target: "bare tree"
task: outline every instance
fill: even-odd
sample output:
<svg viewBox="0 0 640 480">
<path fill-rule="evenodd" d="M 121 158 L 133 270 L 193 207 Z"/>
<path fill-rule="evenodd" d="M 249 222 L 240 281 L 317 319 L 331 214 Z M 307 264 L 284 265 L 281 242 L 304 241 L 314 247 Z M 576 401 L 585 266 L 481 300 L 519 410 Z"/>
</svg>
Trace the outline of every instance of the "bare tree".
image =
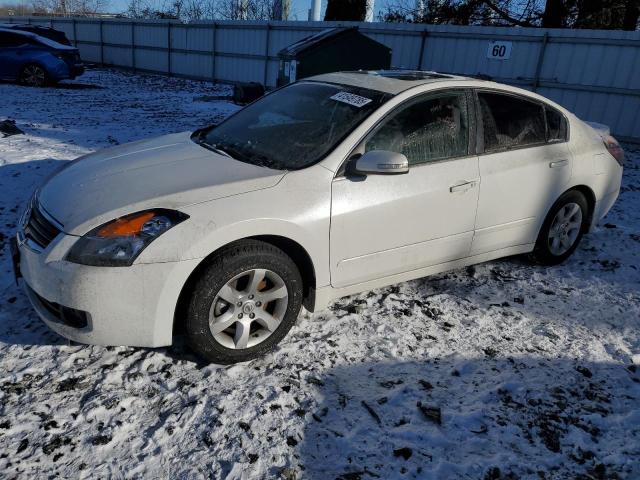
<svg viewBox="0 0 640 480">
<path fill-rule="evenodd" d="M 640 0 L 394 0 L 381 15 L 385 21 L 410 21 L 408 22 L 492 25 L 534 27 L 539 26 L 551 28 L 583 28 L 636 30 L 640 16 Z"/>
<path fill-rule="evenodd" d="M 134 18 L 157 19 L 161 18 L 168 19 L 178 19 L 186 22 L 218 18 L 226 20 L 276 20 L 287 19 L 290 14 L 290 0 L 166 0 L 162 3 L 158 3 L 158 0 L 129 0 L 126 12 L 127 16 Z"/>
<path fill-rule="evenodd" d="M 387 21 L 406 21 L 437 24 L 451 24 L 468 25 L 472 24 L 499 25 L 535 26 L 540 18 L 540 6 L 545 0 L 414 0 L 395 0 L 382 15 L 383 19 Z"/>
<path fill-rule="evenodd" d="M 542 19 L 542 26 L 549 28 L 561 28 L 565 26 L 568 16 L 568 6 L 566 0 L 547 0 L 546 3 Z"/>
<path fill-rule="evenodd" d="M 31 14 L 33 11 L 33 7 L 29 5 L 22 3 L 16 3 L 14 4 L 10 3 L 6 3 L 0 6 L 0 16 L 14 16 L 12 15 L 21 16 L 25 16 Z"/>
<path fill-rule="evenodd" d="M 151 19 L 164 18 L 165 12 L 160 8 L 153 6 L 151 2 L 146 0 L 129 0 L 126 11 L 124 12 L 129 18 L 140 19 Z"/>
<path fill-rule="evenodd" d="M 284 18 L 288 18 L 290 9 L 290 4 L 288 0 L 218 0 L 216 10 L 216 17 L 229 20 L 278 20 Z"/>
<path fill-rule="evenodd" d="M 626 0 L 625 5 L 625 15 L 623 19 L 622 29 L 627 30 L 636 30 L 638 27 L 638 23 L 640 16 L 640 0 Z"/>
<path fill-rule="evenodd" d="M 92 16 L 100 12 L 104 11 L 108 3 L 108 0 L 33 0 L 32 5 L 34 12 L 45 13 L 63 16 Z"/>
</svg>

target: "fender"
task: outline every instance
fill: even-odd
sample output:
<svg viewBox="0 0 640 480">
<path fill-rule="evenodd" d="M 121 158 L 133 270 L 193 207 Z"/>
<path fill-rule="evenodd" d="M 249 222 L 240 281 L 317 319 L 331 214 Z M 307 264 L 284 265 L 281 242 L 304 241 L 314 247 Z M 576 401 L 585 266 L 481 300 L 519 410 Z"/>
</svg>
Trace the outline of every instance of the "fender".
<svg viewBox="0 0 640 480">
<path fill-rule="evenodd" d="M 203 259 L 220 248 L 230 243 L 244 238 L 260 236 L 277 236 L 292 240 L 304 248 L 312 260 L 316 276 L 316 283 L 318 287 L 330 285 L 329 264 L 329 247 L 331 196 L 331 182 L 333 173 L 319 166 L 287 173 L 278 185 L 271 188 L 219 199 L 190 206 L 181 210 L 192 218 L 176 228 L 174 232 L 166 232 L 181 236 L 180 244 L 189 246 L 180 253 L 180 260 Z M 293 198 L 305 200 L 292 202 Z M 295 191 L 303 187 L 305 191 Z"/>
</svg>

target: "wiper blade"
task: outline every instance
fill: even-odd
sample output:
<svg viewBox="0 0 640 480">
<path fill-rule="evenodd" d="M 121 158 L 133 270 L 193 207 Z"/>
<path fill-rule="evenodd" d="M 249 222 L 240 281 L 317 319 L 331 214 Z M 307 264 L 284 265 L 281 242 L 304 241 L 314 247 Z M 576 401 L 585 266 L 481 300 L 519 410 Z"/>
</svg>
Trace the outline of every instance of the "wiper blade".
<svg viewBox="0 0 640 480">
<path fill-rule="evenodd" d="M 209 149 L 217 153 L 232 159 L 236 160 L 236 159 L 226 148 L 222 148 L 215 144 L 212 144 L 208 143 L 201 138 L 198 138 L 199 143 Z"/>
<path fill-rule="evenodd" d="M 281 170 L 287 170 L 282 166 L 280 166 L 267 156 L 253 152 L 245 154 L 245 153 L 226 144 L 225 145 L 213 144 L 206 142 L 202 137 L 202 132 L 198 131 L 195 136 L 199 144 L 210 150 L 229 158 L 262 167 Z"/>
<path fill-rule="evenodd" d="M 252 163 L 258 166 L 274 169 L 281 170 L 286 170 L 280 166 L 270 158 L 264 155 L 253 155 L 252 158 Z"/>
<path fill-rule="evenodd" d="M 222 155 L 230 158 L 235 159 L 231 154 L 224 150 L 216 146 L 207 144 L 213 151 Z"/>
<path fill-rule="evenodd" d="M 204 136 L 206 129 L 207 128 L 201 128 L 199 129 L 198 129 L 193 132 L 193 137 L 199 142 L 201 142 Z"/>
</svg>

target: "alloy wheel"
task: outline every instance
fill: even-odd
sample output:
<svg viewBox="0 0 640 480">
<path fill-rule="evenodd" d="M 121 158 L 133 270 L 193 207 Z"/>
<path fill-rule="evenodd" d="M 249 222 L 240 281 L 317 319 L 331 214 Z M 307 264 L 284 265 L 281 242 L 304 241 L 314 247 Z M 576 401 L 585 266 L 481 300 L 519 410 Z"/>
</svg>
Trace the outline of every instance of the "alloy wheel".
<svg viewBox="0 0 640 480">
<path fill-rule="evenodd" d="M 548 236 L 548 243 L 551 253 L 556 256 L 560 256 L 569 251 L 576 241 L 579 235 L 582 224 L 582 208 L 576 203 L 571 202 L 563 206 L 557 213 L 552 222 Z"/>
<path fill-rule="evenodd" d="M 286 313 L 289 301 L 289 293 L 286 285 L 281 277 L 276 273 L 267 269 L 252 269 L 235 276 L 220 289 L 214 298 L 209 313 L 209 328 L 216 341 L 226 348 L 233 349 L 246 349 L 257 345 L 265 340 L 278 328 Z"/>
<path fill-rule="evenodd" d="M 29 65 L 24 68 L 22 75 L 22 80 L 24 84 L 31 86 L 42 86 L 45 84 L 46 76 L 45 71 L 40 67 L 36 65 Z"/>
</svg>

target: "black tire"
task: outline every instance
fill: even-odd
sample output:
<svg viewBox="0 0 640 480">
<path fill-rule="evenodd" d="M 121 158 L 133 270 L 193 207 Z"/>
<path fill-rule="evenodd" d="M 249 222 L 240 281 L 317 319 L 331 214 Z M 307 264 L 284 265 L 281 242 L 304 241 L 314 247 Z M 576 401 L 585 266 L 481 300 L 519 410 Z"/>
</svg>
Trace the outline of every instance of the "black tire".
<svg viewBox="0 0 640 480">
<path fill-rule="evenodd" d="M 39 87 L 45 87 L 48 83 L 48 76 L 46 70 L 38 64 L 29 64 L 24 66 L 20 73 L 19 83 L 26 86 Z"/>
<path fill-rule="evenodd" d="M 274 348 L 285 336 L 293 326 L 301 309 L 303 297 L 303 282 L 298 268 L 288 255 L 278 248 L 268 243 L 256 240 L 244 240 L 228 245 L 215 254 L 196 280 L 188 303 L 186 323 L 187 342 L 197 355 L 211 362 L 221 364 L 229 364 L 251 360 L 263 355 Z M 288 292 L 288 304 L 279 326 L 262 342 L 248 348 L 236 349 L 226 347 L 216 340 L 209 327 L 209 317 L 213 302 L 220 289 L 236 276 L 253 269 L 267 269 L 277 274 L 283 280 Z"/>
<path fill-rule="evenodd" d="M 587 224 L 589 216 L 589 209 L 588 204 L 583 194 L 576 190 L 572 190 L 565 193 L 554 203 L 546 217 L 538 236 L 534 250 L 531 256 L 535 262 L 544 265 L 557 265 L 563 262 L 572 255 L 577 248 L 587 228 Z M 581 221 L 579 230 L 575 239 L 569 249 L 560 254 L 553 253 L 549 236 L 555 219 L 559 211 L 571 204 L 576 204 L 580 207 L 581 213 Z"/>
</svg>

